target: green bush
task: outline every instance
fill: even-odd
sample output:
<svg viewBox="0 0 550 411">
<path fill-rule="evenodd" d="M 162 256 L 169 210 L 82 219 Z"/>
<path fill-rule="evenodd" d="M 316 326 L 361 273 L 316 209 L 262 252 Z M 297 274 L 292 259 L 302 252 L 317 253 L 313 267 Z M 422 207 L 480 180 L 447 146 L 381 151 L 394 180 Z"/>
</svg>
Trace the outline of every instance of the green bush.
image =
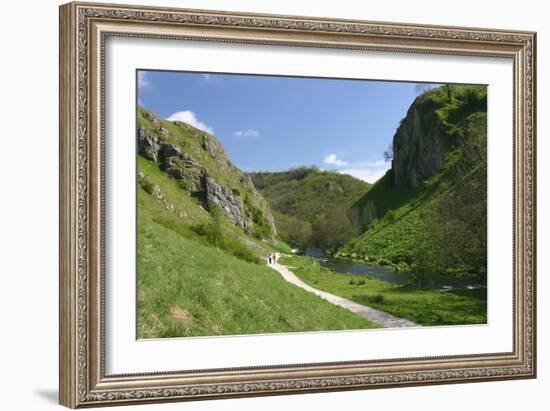
<svg viewBox="0 0 550 411">
<path fill-rule="evenodd" d="M 384 258 L 380 258 L 378 261 L 378 264 L 382 266 L 392 265 L 390 264 L 392 263 L 388 260 Z"/>
<path fill-rule="evenodd" d="M 147 176 L 145 176 L 140 179 L 139 178 L 139 183 L 142 188 L 149 194 L 153 194 L 155 185 Z"/>
<path fill-rule="evenodd" d="M 386 219 L 386 222 L 391 223 L 395 221 L 396 219 L 396 212 L 393 210 L 388 210 L 384 218 L 385 221 Z"/>
<path fill-rule="evenodd" d="M 368 296 L 367 299 L 369 302 L 373 303 L 380 304 L 384 303 L 384 296 L 380 294 L 375 294 L 377 295 Z"/>
<path fill-rule="evenodd" d="M 224 238 L 220 225 L 214 222 L 210 222 L 208 223 L 204 223 L 196 224 L 192 226 L 192 230 L 202 237 L 206 242 L 210 244 L 221 248 L 223 243 Z"/>
<path fill-rule="evenodd" d="M 216 209 L 212 210 L 214 214 L 213 222 L 196 224 L 192 226 L 192 230 L 200 236 L 202 237 L 205 242 L 218 248 L 236 257 L 249 262 L 256 263 L 262 263 L 259 257 L 236 237 L 232 237 L 228 236 L 223 232 Z"/>
<path fill-rule="evenodd" d="M 259 257 L 249 248 L 238 239 L 238 237 L 232 237 L 224 236 L 222 244 L 220 248 L 241 259 L 249 262 L 258 264 L 262 263 Z"/>
<path fill-rule="evenodd" d="M 348 283 L 350 285 L 364 285 L 365 283 L 365 281 L 366 280 L 357 278 L 358 279 L 351 278 Z"/>
<path fill-rule="evenodd" d="M 189 192 L 191 192 L 195 191 L 195 183 L 191 180 L 186 179 L 182 179 L 177 181 L 178 186 L 183 190 Z"/>
</svg>

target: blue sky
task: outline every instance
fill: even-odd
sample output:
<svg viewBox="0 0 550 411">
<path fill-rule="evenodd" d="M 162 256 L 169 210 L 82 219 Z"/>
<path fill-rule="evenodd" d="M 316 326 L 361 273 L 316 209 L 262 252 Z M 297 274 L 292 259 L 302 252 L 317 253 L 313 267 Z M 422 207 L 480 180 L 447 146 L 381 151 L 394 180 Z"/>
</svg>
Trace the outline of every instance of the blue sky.
<svg viewBox="0 0 550 411">
<path fill-rule="evenodd" d="M 391 165 L 383 160 L 383 153 L 391 142 L 397 126 L 420 90 L 416 83 L 264 76 L 153 71 L 138 71 L 138 103 L 164 119 L 185 121 L 216 136 L 222 143 L 234 164 L 245 171 L 279 171 L 301 166 L 316 166 L 349 174 L 366 181 L 375 182 Z"/>
</svg>

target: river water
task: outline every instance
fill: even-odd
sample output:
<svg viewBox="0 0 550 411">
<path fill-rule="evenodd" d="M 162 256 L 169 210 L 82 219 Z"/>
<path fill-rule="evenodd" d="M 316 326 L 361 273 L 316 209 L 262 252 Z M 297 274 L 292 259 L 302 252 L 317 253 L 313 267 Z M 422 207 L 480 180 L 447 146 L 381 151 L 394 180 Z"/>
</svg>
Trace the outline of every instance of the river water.
<svg viewBox="0 0 550 411">
<path fill-rule="evenodd" d="M 413 283 L 409 273 L 405 271 L 396 271 L 392 268 L 374 264 L 368 264 L 351 260 L 335 258 L 324 255 L 321 249 L 315 248 L 307 248 L 304 254 L 318 260 L 321 265 L 335 272 L 354 275 L 367 275 L 378 279 L 384 281 L 402 285 Z M 473 289 L 484 288 L 484 286 L 455 278 L 441 277 L 433 279 L 430 285 L 443 291 L 449 291 L 457 289 Z"/>
</svg>

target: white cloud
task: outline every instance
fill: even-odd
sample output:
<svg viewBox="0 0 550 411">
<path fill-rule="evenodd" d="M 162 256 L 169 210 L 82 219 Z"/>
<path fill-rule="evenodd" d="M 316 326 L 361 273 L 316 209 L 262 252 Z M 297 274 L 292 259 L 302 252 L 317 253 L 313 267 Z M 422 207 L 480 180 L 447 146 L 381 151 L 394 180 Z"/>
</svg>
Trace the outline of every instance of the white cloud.
<svg viewBox="0 0 550 411">
<path fill-rule="evenodd" d="M 198 119 L 195 113 L 189 110 L 185 110 L 183 111 L 179 111 L 172 114 L 165 120 L 172 121 L 179 121 L 187 123 L 196 128 L 206 132 L 213 135 L 214 133 L 214 129 Z"/>
<path fill-rule="evenodd" d="M 350 168 L 380 168 L 387 169 L 391 167 L 391 162 L 389 162 L 383 159 L 378 159 L 380 160 L 371 161 L 359 162 L 355 162 L 350 165 Z"/>
<path fill-rule="evenodd" d="M 370 164 L 373 166 L 351 167 L 347 169 L 339 170 L 340 173 L 350 175 L 356 178 L 370 183 L 374 183 L 383 176 L 384 176 L 388 169 L 391 168 L 391 164 L 383 161 L 381 163 L 377 161 Z"/>
<path fill-rule="evenodd" d="M 150 79 L 148 77 L 147 72 L 143 71 L 138 71 L 138 88 L 141 89 L 151 88 L 152 84 Z"/>
<path fill-rule="evenodd" d="M 364 163 L 365 166 L 372 167 L 378 167 L 386 169 L 388 168 L 388 165 L 391 165 L 391 162 L 389 162 L 383 159 L 382 159 L 372 162 L 368 162 Z"/>
<path fill-rule="evenodd" d="M 348 163 L 337 158 L 336 154 L 332 153 L 331 153 L 323 159 L 323 162 L 326 164 L 338 166 L 343 166 L 348 165 Z"/>
<path fill-rule="evenodd" d="M 232 134 L 237 137 L 248 138 L 257 138 L 260 136 L 260 132 L 256 130 L 252 129 L 248 129 L 246 130 L 242 130 L 236 131 Z"/>
<path fill-rule="evenodd" d="M 200 74 L 201 78 L 204 82 L 209 82 L 213 81 L 214 78 L 213 77 L 211 74 Z"/>
</svg>

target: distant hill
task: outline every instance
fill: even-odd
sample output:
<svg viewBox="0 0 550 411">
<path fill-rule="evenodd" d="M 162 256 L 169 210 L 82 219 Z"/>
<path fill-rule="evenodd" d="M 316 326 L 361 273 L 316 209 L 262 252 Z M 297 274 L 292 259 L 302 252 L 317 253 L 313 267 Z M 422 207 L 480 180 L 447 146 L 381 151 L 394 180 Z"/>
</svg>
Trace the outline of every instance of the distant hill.
<svg viewBox="0 0 550 411">
<path fill-rule="evenodd" d="M 394 136 L 392 168 L 368 191 L 352 204 L 352 209 L 356 210 L 364 234 L 352 240 L 340 249 L 339 255 L 364 259 L 389 260 L 395 264 L 403 263 L 414 264 L 420 259 L 433 254 L 432 259 L 447 270 L 482 272 L 486 265 L 486 185 L 487 94 L 485 86 L 463 86 L 457 85 L 437 88 L 422 94 L 412 104 Z"/>
<path fill-rule="evenodd" d="M 332 171 L 324 171 L 311 167 L 303 167 L 281 172 L 261 172 L 249 174 L 256 187 L 270 204 L 279 234 L 285 241 L 294 246 L 302 249 L 308 245 L 315 244 L 327 249 L 334 248 L 340 242 L 348 239 L 357 234 L 355 216 L 349 209 L 349 205 L 355 202 L 356 198 L 361 196 L 369 189 L 371 185 L 348 175 Z M 329 241 L 329 236 L 334 241 Z"/>
</svg>

